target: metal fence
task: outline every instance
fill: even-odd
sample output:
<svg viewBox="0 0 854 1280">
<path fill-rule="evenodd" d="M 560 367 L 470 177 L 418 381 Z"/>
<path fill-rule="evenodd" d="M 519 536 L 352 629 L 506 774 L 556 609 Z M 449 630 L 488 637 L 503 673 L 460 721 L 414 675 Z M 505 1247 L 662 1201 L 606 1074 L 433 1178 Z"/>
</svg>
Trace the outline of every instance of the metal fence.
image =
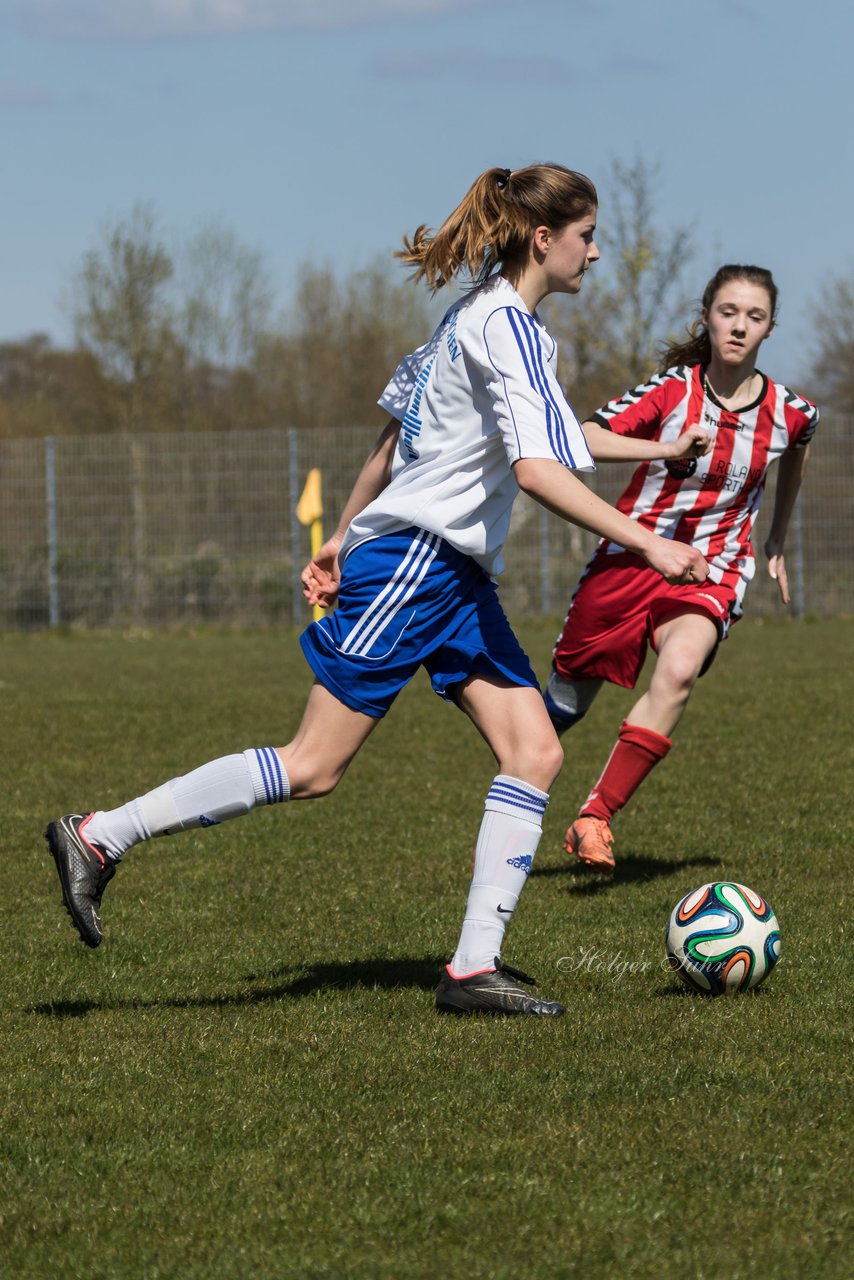
<svg viewBox="0 0 854 1280">
<path fill-rule="evenodd" d="M 310 614 L 301 597 L 297 574 L 309 556 L 309 530 L 298 523 L 295 509 L 309 469 L 320 468 L 327 527 L 332 527 L 376 432 L 373 428 L 74 437 L 0 441 L 0 628 L 7 630 L 61 626 L 117 627 L 216 624 L 306 623 Z M 787 555 L 796 613 L 826 615 L 854 612 L 854 463 L 847 442 L 854 421 L 826 414 L 814 442 L 808 475 L 790 530 Z M 560 613 L 595 540 L 520 495 L 515 507 L 500 590 L 507 611 L 515 615 Z M 762 556 L 747 602 L 753 614 L 781 613 L 775 588 L 763 572 Z M 622 465 L 600 467 L 590 484 L 607 499 L 614 500 L 631 471 Z M 773 508 L 773 474 L 758 522 L 756 545 L 760 548 Z"/>
</svg>

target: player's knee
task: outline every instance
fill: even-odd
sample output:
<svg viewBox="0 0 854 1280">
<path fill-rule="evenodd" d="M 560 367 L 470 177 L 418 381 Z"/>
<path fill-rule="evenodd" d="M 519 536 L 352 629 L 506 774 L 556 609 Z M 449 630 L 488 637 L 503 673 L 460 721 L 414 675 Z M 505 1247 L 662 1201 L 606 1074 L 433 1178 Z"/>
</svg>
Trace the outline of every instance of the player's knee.
<svg viewBox="0 0 854 1280">
<path fill-rule="evenodd" d="M 546 696 L 546 707 L 554 729 L 558 734 L 562 734 L 575 726 L 586 715 L 586 710 L 573 713 L 565 713 Z"/>
<path fill-rule="evenodd" d="M 546 685 L 544 696 L 547 711 L 557 733 L 561 734 L 574 726 L 585 716 L 603 683 L 601 679 L 570 680 L 563 677 L 553 670 Z"/>
<path fill-rule="evenodd" d="M 564 751 L 556 735 L 550 732 L 533 738 L 529 737 L 522 748 L 518 750 L 513 760 L 504 771 L 531 783 L 544 791 L 548 791 L 561 770 L 564 760 Z"/>
<path fill-rule="evenodd" d="M 666 667 L 664 674 L 674 695 L 683 698 L 688 698 L 699 676 L 702 664 L 693 650 L 685 648 L 668 653 Z"/>
<path fill-rule="evenodd" d="M 563 766 L 564 751 L 556 735 L 546 723 L 542 732 L 533 731 L 505 746 L 496 756 L 500 772 L 522 780 L 547 792 Z"/>
<path fill-rule="evenodd" d="M 565 755 L 563 748 L 556 737 L 554 741 L 544 753 L 542 761 L 542 767 L 545 773 L 551 778 L 546 790 L 557 777 L 563 767 Z"/>
</svg>

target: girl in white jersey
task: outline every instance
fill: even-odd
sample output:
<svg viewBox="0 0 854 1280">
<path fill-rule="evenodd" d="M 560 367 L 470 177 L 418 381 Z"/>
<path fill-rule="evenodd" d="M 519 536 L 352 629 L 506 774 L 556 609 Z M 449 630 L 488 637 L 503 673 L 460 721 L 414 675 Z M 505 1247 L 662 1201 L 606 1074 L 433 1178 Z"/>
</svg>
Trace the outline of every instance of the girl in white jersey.
<svg viewBox="0 0 854 1280">
<path fill-rule="evenodd" d="M 474 287 L 445 317 L 429 344 L 402 362 L 380 401 L 391 417 L 358 478 L 336 532 L 301 575 L 308 601 L 338 608 L 306 630 L 301 643 L 316 676 L 300 726 L 287 746 L 256 748 L 215 760 L 110 812 L 70 815 L 49 824 L 46 835 L 60 875 L 64 901 L 84 943 L 101 943 L 100 898 L 123 852 L 139 841 L 233 818 L 259 805 L 328 794 L 403 686 L 423 664 L 436 690 L 470 716 L 494 753 L 499 770 L 488 790 L 462 932 L 435 996 L 440 1011 L 548 1015 L 564 1013 L 562 1005 L 534 998 L 519 984 L 531 981 L 500 963 L 502 937 L 530 870 L 550 789 L 563 755 L 532 670 L 498 603 L 494 584 L 514 498 L 520 487 L 561 516 L 624 544 L 670 581 L 703 582 L 707 569 L 702 555 L 639 526 L 591 493 L 571 472 L 593 466 L 582 431 L 554 375 L 555 344 L 536 315 L 536 307 L 550 292 L 578 293 L 584 273 L 599 256 L 594 240 L 597 193 L 588 179 L 559 165 L 533 165 L 519 171 L 488 169 L 434 236 L 421 226 L 400 255 L 434 290 L 465 271 Z M 674 457 L 694 442 L 667 447 Z"/>
<path fill-rule="evenodd" d="M 710 564 L 708 580 L 700 586 L 664 582 L 618 539 L 601 542 L 577 587 L 553 655 L 555 666 L 546 691 L 547 704 L 558 732 L 570 727 L 584 715 L 604 680 L 633 689 L 650 643 L 658 656 L 649 688 L 627 715 L 605 769 L 566 834 L 565 849 L 593 871 L 613 872 L 611 819 L 670 749 L 672 735 L 699 676 L 709 667 L 719 643 L 741 614 L 744 595 L 755 571 L 751 535 L 770 464 L 780 459 L 773 520 L 765 547 L 770 575 L 777 581 L 783 603 L 790 601 L 782 548 L 818 416 L 814 406 L 755 368 L 759 348 L 774 326 L 778 293 L 770 271 L 755 266 L 727 265 L 719 269 L 704 291 L 701 317 L 686 341 L 668 348 L 659 375 L 603 407 L 584 428 L 595 458 L 624 457 L 625 442 L 671 441 L 692 427 L 706 428 L 711 439 L 703 456 L 640 465 L 616 506 L 645 527 L 699 549 Z"/>
</svg>

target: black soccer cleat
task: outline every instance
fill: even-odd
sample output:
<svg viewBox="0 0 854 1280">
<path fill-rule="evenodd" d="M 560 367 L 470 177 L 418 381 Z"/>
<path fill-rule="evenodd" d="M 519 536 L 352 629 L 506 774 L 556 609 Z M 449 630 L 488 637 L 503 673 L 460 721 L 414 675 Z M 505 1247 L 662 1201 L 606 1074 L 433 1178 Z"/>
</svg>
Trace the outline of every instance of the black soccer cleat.
<svg viewBox="0 0 854 1280">
<path fill-rule="evenodd" d="M 535 986 L 535 980 L 515 969 L 504 965 L 495 957 L 496 970 L 455 979 L 446 969 L 436 990 L 436 1005 L 439 1012 L 459 1014 L 482 1013 L 509 1015 L 558 1016 L 566 1012 L 565 1007 L 558 1003 L 540 1000 L 527 993 L 517 983 Z"/>
<path fill-rule="evenodd" d="M 71 814 L 48 824 L 44 834 L 57 868 L 62 888 L 62 900 L 83 942 L 91 948 L 97 947 L 103 939 L 100 918 L 100 907 L 103 891 L 115 873 L 116 865 L 97 844 L 87 841 L 80 831 L 92 815 Z"/>
</svg>

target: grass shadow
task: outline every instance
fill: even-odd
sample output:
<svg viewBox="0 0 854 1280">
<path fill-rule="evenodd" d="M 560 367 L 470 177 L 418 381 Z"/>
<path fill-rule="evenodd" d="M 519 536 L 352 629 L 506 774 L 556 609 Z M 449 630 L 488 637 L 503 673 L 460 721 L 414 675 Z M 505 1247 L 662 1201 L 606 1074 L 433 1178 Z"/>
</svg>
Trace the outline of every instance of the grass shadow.
<svg viewBox="0 0 854 1280">
<path fill-rule="evenodd" d="M 431 956 L 420 957 L 373 958 L 305 966 L 284 966 L 266 973 L 245 975 L 241 981 L 253 985 L 249 988 L 226 994 L 123 1000 L 67 1000 L 42 1003 L 28 1007 L 25 1012 L 38 1016 L 57 1019 L 71 1019 L 106 1010 L 165 1008 L 183 1009 L 237 1007 L 312 995 L 319 991 L 363 988 L 391 990 L 405 988 L 434 991 L 447 957 Z M 276 981 L 290 974 L 294 975 L 286 981 Z"/>
<path fill-rule="evenodd" d="M 735 999 L 743 1000 L 747 998 L 758 999 L 766 994 L 763 986 L 757 986 L 746 991 L 717 994 L 700 990 L 691 987 L 675 978 L 673 985 L 660 987 L 652 993 L 657 999 L 678 998 L 705 1001 L 731 1001 Z"/>
<path fill-rule="evenodd" d="M 544 877 L 569 876 L 574 882 L 567 887 L 567 892 L 579 896 L 594 896 L 625 884 L 644 882 L 669 877 L 689 867 L 719 867 L 720 859 L 704 855 L 673 860 L 629 853 L 621 856 L 618 860 L 613 874 L 609 876 L 593 872 L 568 859 L 565 864 L 553 867 L 533 868 L 531 875 Z"/>
</svg>

